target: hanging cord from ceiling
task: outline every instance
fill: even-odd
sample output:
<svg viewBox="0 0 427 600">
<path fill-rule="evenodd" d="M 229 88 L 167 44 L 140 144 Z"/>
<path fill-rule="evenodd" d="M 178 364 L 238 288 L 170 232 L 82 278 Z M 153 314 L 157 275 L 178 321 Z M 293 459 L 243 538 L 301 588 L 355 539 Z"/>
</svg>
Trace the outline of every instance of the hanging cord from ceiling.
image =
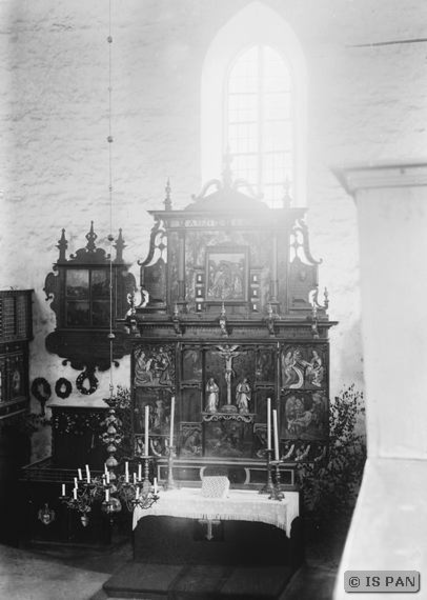
<svg viewBox="0 0 427 600">
<path fill-rule="evenodd" d="M 112 116 L 113 112 L 112 99 L 112 45 L 113 41 L 112 32 L 112 0 L 109 0 L 108 11 L 108 34 L 107 41 L 109 50 L 108 51 L 108 134 L 107 138 L 108 146 L 108 183 L 109 205 L 109 224 L 110 232 L 108 239 L 112 248 L 114 239 L 113 230 L 113 155 L 112 146 L 113 142 L 112 125 Z M 113 368 L 113 345 L 115 336 L 113 328 L 113 255 L 111 248 L 110 252 L 109 271 L 109 331 L 108 335 L 109 341 L 110 377 L 109 385 L 110 399 L 114 396 Z"/>
</svg>

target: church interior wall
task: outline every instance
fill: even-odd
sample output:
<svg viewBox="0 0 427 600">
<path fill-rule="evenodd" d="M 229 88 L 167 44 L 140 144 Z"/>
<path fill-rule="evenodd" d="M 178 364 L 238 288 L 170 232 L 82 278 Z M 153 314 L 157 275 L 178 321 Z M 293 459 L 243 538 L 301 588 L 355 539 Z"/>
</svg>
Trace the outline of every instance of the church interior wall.
<svg viewBox="0 0 427 600">
<path fill-rule="evenodd" d="M 55 328 L 55 316 L 43 291 L 44 281 L 58 255 L 56 245 L 65 227 L 70 253 L 85 245 L 85 236 L 93 220 L 99 246 L 107 248 L 110 230 L 108 180 L 108 6 L 103 0 L 75 4 L 65 0 L 22 1 L 10 0 L 1 3 L 0 62 L 3 70 L 0 103 L 3 134 L 2 145 L 0 251 L 2 259 L 0 287 L 34 288 L 34 340 L 31 345 L 30 378 L 44 377 L 53 384 L 61 376 L 74 380 L 78 374 L 45 349 L 45 336 Z M 271 0 L 264 3 L 287 21 L 299 39 L 307 61 L 308 83 L 307 200 L 311 248 L 315 258 L 322 258 L 320 288 L 329 288 L 331 318 L 340 322 L 331 332 L 331 396 L 350 383 L 363 387 L 363 373 L 356 208 L 331 169 L 345 163 L 419 162 L 426 146 L 427 84 L 421 72 L 425 65 L 425 43 L 376 44 L 423 37 L 421 14 L 427 11 L 421 0 L 361 0 L 287 1 Z M 147 210 L 162 207 L 166 182 L 170 177 L 174 207 L 184 207 L 201 187 L 200 146 L 200 83 L 204 57 L 215 34 L 235 13 L 249 4 L 246 0 L 129 1 L 113 4 L 112 117 L 113 234 L 121 227 L 126 242 L 125 259 L 138 280 L 137 260 L 145 257 L 152 222 Z M 115 384 L 129 385 L 129 361 L 126 356 L 114 371 Z M 48 440 L 43 436 L 32 451 L 37 459 L 48 453 Z M 109 372 L 100 373 L 99 399 L 108 393 Z"/>
</svg>

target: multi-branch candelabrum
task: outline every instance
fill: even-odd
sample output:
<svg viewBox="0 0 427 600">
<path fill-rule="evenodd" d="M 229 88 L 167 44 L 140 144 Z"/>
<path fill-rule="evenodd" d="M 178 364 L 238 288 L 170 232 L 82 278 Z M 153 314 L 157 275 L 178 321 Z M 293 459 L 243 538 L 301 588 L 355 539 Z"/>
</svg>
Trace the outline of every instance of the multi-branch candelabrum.
<svg viewBox="0 0 427 600">
<path fill-rule="evenodd" d="M 79 511 L 83 526 L 87 525 L 89 521 L 89 515 L 95 502 L 101 502 L 101 510 L 107 515 L 112 516 L 122 510 L 123 503 L 130 512 L 137 506 L 143 509 L 149 509 L 159 498 L 157 481 L 155 477 L 152 485 L 149 476 L 149 464 L 153 457 L 146 456 L 141 458 L 144 464 L 144 476 L 142 476 L 142 462 L 138 463 L 138 470 L 130 478 L 129 463 L 125 461 L 125 474 L 117 477 L 114 473 L 105 468 L 105 472 L 102 476 L 92 477 L 88 465 L 86 465 L 86 479 L 82 478 L 82 470 L 78 468 L 78 477 L 74 477 L 74 486 L 70 497 L 66 492 L 66 485 L 62 483 L 62 492 L 60 499 L 68 508 Z"/>
</svg>

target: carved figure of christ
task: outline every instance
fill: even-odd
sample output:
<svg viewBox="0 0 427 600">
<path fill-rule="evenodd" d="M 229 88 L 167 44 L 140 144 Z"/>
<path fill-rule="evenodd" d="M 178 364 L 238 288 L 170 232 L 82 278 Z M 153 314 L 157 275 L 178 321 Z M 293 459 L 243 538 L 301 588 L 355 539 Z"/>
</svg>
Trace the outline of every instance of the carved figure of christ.
<svg viewBox="0 0 427 600">
<path fill-rule="evenodd" d="M 231 345 L 223 345 L 221 346 L 217 346 L 218 351 L 217 353 L 224 359 L 225 363 L 225 372 L 224 377 L 226 382 L 227 390 L 227 405 L 231 405 L 231 384 L 233 373 L 232 363 L 233 359 L 240 355 L 240 352 L 236 352 L 238 345 L 229 346 Z"/>
</svg>

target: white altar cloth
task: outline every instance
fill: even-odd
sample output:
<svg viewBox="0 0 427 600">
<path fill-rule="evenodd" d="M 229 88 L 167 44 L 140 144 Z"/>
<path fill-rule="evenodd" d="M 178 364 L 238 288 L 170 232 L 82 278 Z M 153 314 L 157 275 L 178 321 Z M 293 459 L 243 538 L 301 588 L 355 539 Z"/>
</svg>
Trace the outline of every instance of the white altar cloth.
<svg viewBox="0 0 427 600">
<path fill-rule="evenodd" d="M 299 493 L 293 491 L 285 492 L 285 498 L 281 501 L 269 499 L 267 494 L 260 494 L 254 490 L 230 490 L 227 498 L 208 498 L 201 496 L 201 488 L 183 488 L 167 491 L 159 492 L 160 498 L 150 509 L 135 508 L 133 515 L 133 529 L 140 519 L 147 516 L 168 516 L 195 519 L 222 520 L 236 520 L 261 522 L 275 526 L 285 531 L 288 537 L 290 537 L 292 521 L 299 515 Z"/>
</svg>

